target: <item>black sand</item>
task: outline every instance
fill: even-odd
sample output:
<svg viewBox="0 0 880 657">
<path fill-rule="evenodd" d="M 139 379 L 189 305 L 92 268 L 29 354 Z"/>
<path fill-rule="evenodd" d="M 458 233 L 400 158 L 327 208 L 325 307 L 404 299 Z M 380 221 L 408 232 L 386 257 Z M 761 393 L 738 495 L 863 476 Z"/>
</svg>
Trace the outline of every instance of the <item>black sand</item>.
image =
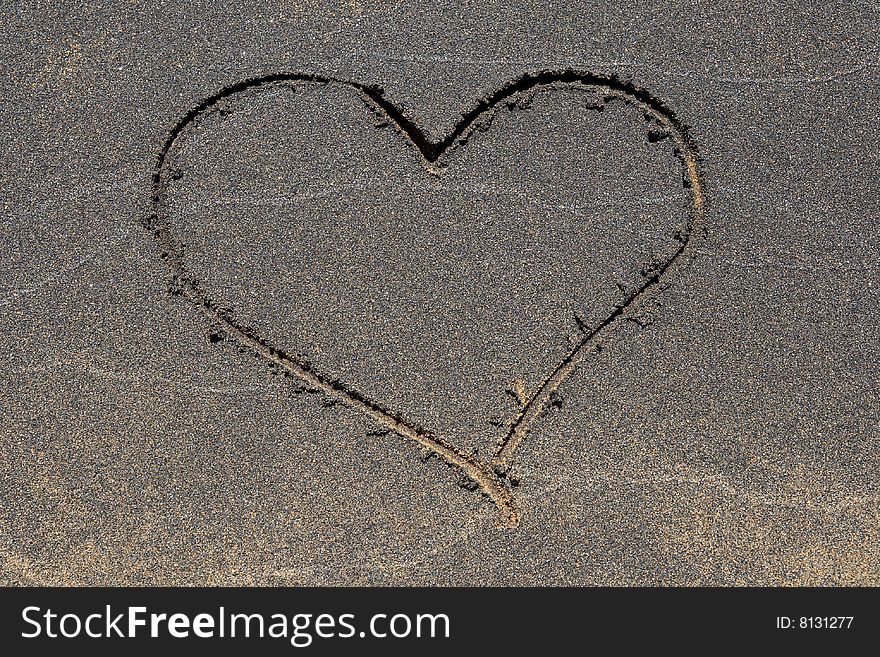
<svg viewBox="0 0 880 657">
<path fill-rule="evenodd" d="M 431 6 L 356 2 L 266 6 L 222 12 L 207 6 L 163 13 L 125 4 L 100 11 L 74 3 L 4 10 L 2 135 L 4 151 L 0 313 L 3 360 L 0 393 L 0 571 L 6 583 L 553 584 L 877 584 L 880 579 L 878 504 L 878 157 L 878 8 L 843 4 L 811 10 L 789 2 L 742 11 L 732 4 L 560 9 L 495 4 Z M 157 158 L 189 111 L 230 85 L 282 73 L 303 73 L 371 86 L 432 142 L 442 142 L 478 103 L 525 73 L 583 71 L 585 80 L 615 80 L 605 92 L 579 82 L 536 86 L 484 111 L 470 137 L 430 163 L 390 118 L 347 84 L 286 81 L 243 87 L 200 113 L 173 142 L 164 205 L 186 271 L 215 306 L 213 320 L 185 289 L 155 230 Z M 627 308 L 552 396 L 504 470 L 485 469 L 511 494 L 519 526 L 506 528 L 496 506 L 466 471 L 345 402 L 352 394 L 479 464 L 489 464 L 522 407 L 552 369 L 674 257 L 686 238 L 688 249 L 643 300 Z M 611 92 L 631 87 L 668 110 L 699 152 L 705 229 L 686 235 L 694 214 L 694 188 L 676 141 L 637 105 Z M 335 397 L 256 352 L 228 330 L 224 318 L 344 391 Z"/>
</svg>

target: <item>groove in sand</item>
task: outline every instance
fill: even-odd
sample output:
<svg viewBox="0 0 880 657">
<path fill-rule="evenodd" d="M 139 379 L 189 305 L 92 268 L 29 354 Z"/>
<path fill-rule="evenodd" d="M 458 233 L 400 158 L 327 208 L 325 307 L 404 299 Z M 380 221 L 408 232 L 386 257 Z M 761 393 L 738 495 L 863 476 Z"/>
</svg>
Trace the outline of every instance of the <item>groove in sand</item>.
<svg viewBox="0 0 880 657">
<path fill-rule="evenodd" d="M 525 74 L 477 102 L 446 137 L 434 143 L 377 88 L 354 82 L 325 76 L 295 73 L 276 73 L 240 81 L 197 103 L 170 131 L 158 155 L 151 197 L 153 213 L 144 224 L 155 236 L 174 277 L 173 291 L 191 301 L 211 323 L 218 324 L 227 335 L 301 382 L 362 413 L 387 430 L 424 447 L 464 472 L 498 508 L 501 526 L 514 527 L 520 521 L 506 477 L 511 458 L 534 423 L 547 408 L 559 388 L 586 358 L 625 319 L 632 317 L 646 300 L 660 293 L 673 270 L 687 260 L 693 249 L 693 237 L 703 233 L 706 204 L 699 155 L 685 128 L 663 102 L 646 91 L 611 76 L 568 70 Z M 680 244 L 674 253 L 645 276 L 645 282 L 622 302 L 595 328 L 586 333 L 525 401 L 489 463 L 483 463 L 344 384 L 318 373 L 309 364 L 276 348 L 236 322 L 201 290 L 184 266 L 182 253 L 171 227 L 167 210 L 167 187 L 171 174 L 173 145 L 189 126 L 196 124 L 221 101 L 239 93 L 291 83 L 338 86 L 353 90 L 375 111 L 384 116 L 419 153 L 428 172 L 439 175 L 438 165 L 470 137 L 481 117 L 492 115 L 507 100 L 546 89 L 565 87 L 621 100 L 639 109 L 654 125 L 672 138 L 682 161 L 684 179 L 688 182 L 693 196 L 691 213 L 679 237 Z"/>
</svg>

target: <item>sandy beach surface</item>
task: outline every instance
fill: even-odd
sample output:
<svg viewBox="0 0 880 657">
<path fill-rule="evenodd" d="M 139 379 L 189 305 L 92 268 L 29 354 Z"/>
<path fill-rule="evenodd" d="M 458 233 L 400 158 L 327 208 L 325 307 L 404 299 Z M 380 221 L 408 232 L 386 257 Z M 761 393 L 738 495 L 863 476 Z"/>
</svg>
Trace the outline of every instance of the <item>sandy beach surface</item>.
<svg viewBox="0 0 880 657">
<path fill-rule="evenodd" d="M 103 584 L 454 585 L 795 585 L 880 584 L 880 302 L 880 162 L 877 145 L 880 6 L 870 3 L 764 3 L 632 2 L 547 8 L 546 3 L 279 2 L 98 5 L 64 1 L 4 5 L 0 118 L 3 155 L 0 239 L 0 582 L 9 585 Z"/>
</svg>

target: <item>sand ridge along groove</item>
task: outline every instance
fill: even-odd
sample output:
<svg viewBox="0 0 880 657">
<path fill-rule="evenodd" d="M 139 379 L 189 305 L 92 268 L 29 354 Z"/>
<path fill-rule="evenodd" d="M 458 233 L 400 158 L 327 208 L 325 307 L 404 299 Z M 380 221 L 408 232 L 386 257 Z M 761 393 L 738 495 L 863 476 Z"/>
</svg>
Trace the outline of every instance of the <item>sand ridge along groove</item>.
<svg viewBox="0 0 880 657">
<path fill-rule="evenodd" d="M 615 77 L 571 70 L 527 73 L 478 101 L 448 135 L 434 143 L 384 95 L 383 89 L 347 80 L 318 75 L 289 72 L 274 73 L 237 82 L 202 100 L 182 117 L 170 131 L 159 152 L 153 175 L 151 198 L 152 211 L 143 224 L 155 236 L 163 259 L 171 269 L 173 278 L 171 292 L 192 302 L 211 324 L 288 375 L 369 417 L 384 429 L 416 443 L 461 470 L 494 503 L 500 514 L 499 526 L 514 527 L 520 522 L 507 476 L 511 460 L 533 424 L 552 403 L 556 392 L 591 352 L 601 349 L 601 344 L 623 320 L 636 319 L 639 308 L 664 290 L 672 273 L 691 257 L 695 240 L 704 234 L 706 203 L 701 162 L 697 150 L 686 129 L 665 104 L 650 93 Z M 167 186 L 172 172 L 174 143 L 189 127 L 194 126 L 222 100 L 244 92 L 251 92 L 287 84 L 335 85 L 353 91 L 378 114 L 386 118 L 417 151 L 429 173 L 440 176 L 443 163 L 478 127 L 478 121 L 521 96 L 547 89 L 563 87 L 622 101 L 642 111 L 651 134 L 672 138 L 682 167 L 682 183 L 691 190 L 693 199 L 690 215 L 677 237 L 678 245 L 672 255 L 642 271 L 643 283 L 618 303 L 604 320 L 592 328 L 579 323 L 583 335 L 563 359 L 551 368 L 537 389 L 523 395 L 521 407 L 489 462 L 482 462 L 460 450 L 445 439 L 406 420 L 403 416 L 340 381 L 322 375 L 306 362 L 279 349 L 239 323 L 205 293 L 184 265 L 181 247 L 174 234 L 168 216 Z"/>
</svg>

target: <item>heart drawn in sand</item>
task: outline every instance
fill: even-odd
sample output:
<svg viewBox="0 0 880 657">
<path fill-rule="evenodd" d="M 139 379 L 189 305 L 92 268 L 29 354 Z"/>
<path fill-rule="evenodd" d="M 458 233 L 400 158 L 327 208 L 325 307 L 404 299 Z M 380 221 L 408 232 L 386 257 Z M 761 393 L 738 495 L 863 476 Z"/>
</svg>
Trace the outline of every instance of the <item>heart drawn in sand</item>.
<svg viewBox="0 0 880 657">
<path fill-rule="evenodd" d="M 158 241 L 161 255 L 173 274 L 172 291 L 192 302 L 215 328 L 304 385 L 368 416 L 379 428 L 420 445 L 462 471 L 498 508 L 501 524 L 512 528 L 519 520 L 508 475 L 510 463 L 529 430 L 553 402 L 558 389 L 591 353 L 595 353 L 625 319 L 638 320 L 645 308 L 653 303 L 694 249 L 694 239 L 702 234 L 705 208 L 703 185 L 697 151 L 682 125 L 662 102 L 642 89 L 612 77 L 574 71 L 548 72 L 523 75 L 477 103 L 444 139 L 433 141 L 378 89 L 350 81 L 310 74 L 278 73 L 238 82 L 199 102 L 174 126 L 160 150 L 153 181 L 152 212 L 145 224 Z M 489 459 L 481 459 L 450 440 L 411 421 L 406 408 L 392 408 L 363 393 L 341 372 L 332 377 L 243 322 L 236 307 L 226 308 L 192 270 L 184 254 L 179 226 L 174 225 L 169 196 L 172 182 L 180 177 L 176 162 L 186 135 L 196 130 L 210 116 L 237 99 L 292 85 L 344 93 L 363 101 L 383 124 L 394 126 L 398 134 L 414 148 L 426 176 L 440 177 L 454 152 L 479 130 L 488 130 L 494 113 L 548 89 L 582 92 L 607 101 L 619 101 L 644 116 L 649 141 L 669 138 L 680 163 L 682 181 L 689 194 L 689 208 L 675 235 L 674 246 L 641 270 L 638 283 L 622 289 L 622 296 L 597 318 L 579 324 L 579 332 L 560 359 L 536 365 L 542 375 L 535 386 L 517 385 L 518 410 L 503 426 L 503 434 Z"/>
</svg>

